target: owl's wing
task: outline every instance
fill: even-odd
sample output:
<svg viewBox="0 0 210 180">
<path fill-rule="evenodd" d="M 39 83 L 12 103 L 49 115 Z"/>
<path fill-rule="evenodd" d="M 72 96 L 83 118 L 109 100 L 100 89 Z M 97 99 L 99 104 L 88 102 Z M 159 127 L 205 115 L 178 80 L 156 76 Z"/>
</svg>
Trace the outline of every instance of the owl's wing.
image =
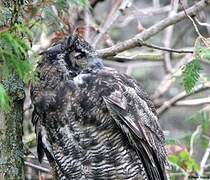
<svg viewBox="0 0 210 180">
<path fill-rule="evenodd" d="M 141 91 L 135 83 L 130 81 L 132 86 L 128 86 L 125 81 L 120 81 L 122 82 L 119 88 L 110 94 L 109 96 L 103 97 L 110 114 L 121 129 L 128 139 L 131 145 L 136 151 L 141 159 L 148 177 L 151 179 L 167 179 L 165 171 L 166 157 L 166 153 L 164 147 L 164 138 L 162 130 L 160 128 L 156 114 L 154 113 L 154 109 L 150 106 L 144 96 L 141 97 L 142 93 Z"/>
<path fill-rule="evenodd" d="M 40 64 L 38 69 L 41 69 L 39 73 L 40 79 L 35 82 L 37 83 L 32 86 L 30 90 L 32 103 L 34 105 L 34 109 L 32 115 L 32 122 L 35 127 L 35 131 L 37 138 L 37 148 L 38 158 L 41 163 L 43 157 L 45 153 L 50 161 L 54 159 L 53 158 L 50 147 L 50 144 L 47 139 L 47 133 L 43 124 L 44 121 L 45 123 L 45 119 L 52 108 L 56 106 L 57 101 L 55 99 L 57 91 L 57 88 L 62 78 L 59 73 L 59 69 L 53 66 L 49 62 Z M 52 77 L 54 76 L 52 75 L 57 74 L 57 76 Z"/>
<path fill-rule="evenodd" d="M 54 161 L 54 159 L 52 155 L 51 149 L 48 141 L 47 138 L 46 129 L 45 131 L 44 125 L 43 127 L 41 123 L 43 120 L 43 115 L 39 114 L 36 109 L 36 105 L 32 114 L 32 122 L 35 127 L 35 130 L 37 142 L 37 153 L 39 162 L 43 162 L 42 161 L 44 154 L 45 153 L 50 163 Z"/>
<path fill-rule="evenodd" d="M 36 107 L 34 107 L 34 110 L 32 114 L 32 122 L 35 127 L 35 131 L 37 138 L 36 137 L 37 141 L 37 151 L 39 162 L 41 162 L 43 158 L 44 154 L 44 150 L 42 141 L 41 132 L 41 128 L 40 121 L 41 119 L 36 110 Z"/>
</svg>

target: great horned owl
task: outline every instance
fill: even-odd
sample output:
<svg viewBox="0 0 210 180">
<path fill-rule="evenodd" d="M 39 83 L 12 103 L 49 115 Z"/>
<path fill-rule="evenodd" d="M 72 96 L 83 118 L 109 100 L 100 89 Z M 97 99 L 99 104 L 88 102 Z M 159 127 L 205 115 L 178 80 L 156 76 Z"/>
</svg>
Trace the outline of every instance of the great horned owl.
<svg viewBox="0 0 210 180">
<path fill-rule="evenodd" d="M 31 92 L 32 101 L 34 105 L 33 118 L 32 120 L 35 126 L 37 138 L 37 149 L 40 162 L 45 153 L 58 179 L 89 180 L 96 179 L 127 179 L 162 180 L 167 179 L 165 169 L 167 163 L 166 158 L 166 153 L 164 147 L 164 136 L 159 124 L 155 109 L 151 101 L 145 92 L 134 79 L 113 69 L 104 66 L 101 59 L 98 58 L 94 49 L 85 41 L 75 36 L 70 36 L 62 42 L 48 49 L 43 55 L 44 57 L 42 62 L 39 66 L 39 79 L 32 89 Z"/>
</svg>

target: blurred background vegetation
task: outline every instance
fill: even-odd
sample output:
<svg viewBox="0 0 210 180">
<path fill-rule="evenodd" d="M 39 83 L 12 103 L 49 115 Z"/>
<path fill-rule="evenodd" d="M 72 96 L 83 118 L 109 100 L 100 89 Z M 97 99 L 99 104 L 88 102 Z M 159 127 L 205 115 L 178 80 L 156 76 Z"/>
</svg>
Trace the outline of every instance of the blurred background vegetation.
<svg viewBox="0 0 210 180">
<path fill-rule="evenodd" d="M 209 118 L 210 106 L 209 82 L 210 62 L 210 42 L 208 38 L 210 33 L 210 12 L 209 1 L 167 0 L 61 0 L 1 0 L 0 5 L 0 123 L 0 172 L 2 179 L 52 179 L 48 162 L 46 158 L 42 164 L 38 163 L 36 152 L 36 143 L 34 131 L 31 121 L 32 106 L 30 100 L 29 90 L 32 83 L 36 81 L 36 65 L 41 59 L 39 53 L 70 34 L 75 33 L 84 38 L 96 48 L 99 55 L 105 59 L 104 63 L 108 66 L 114 67 L 120 71 L 136 78 L 145 88 L 154 102 L 159 116 L 160 122 L 166 137 L 166 147 L 172 168 L 169 172 L 171 179 L 187 179 L 191 177 L 204 176 L 210 178 L 210 122 Z M 157 25 L 170 20 L 181 13 L 185 13 L 182 19 L 175 21 L 167 28 L 163 28 L 150 36 L 146 42 L 141 40 L 131 48 L 126 48 L 121 52 L 116 51 L 114 55 L 103 55 L 104 48 L 115 47 L 116 42 L 125 43 L 127 39 L 132 41 L 136 35 L 141 35 Z M 189 15 L 187 10 L 197 4 L 206 4 L 206 5 Z M 17 111 L 19 105 L 20 121 L 14 124 L 18 118 L 10 116 Z M 20 102 L 25 98 L 24 107 Z M 17 163 L 11 164 L 13 157 Z M 23 171 L 18 170 L 24 165 Z M 23 122 L 20 116 L 24 115 Z M 11 146 L 17 143 L 20 146 Z M 21 128 L 18 132 L 16 127 Z M 22 132 L 24 134 L 22 143 Z"/>
</svg>

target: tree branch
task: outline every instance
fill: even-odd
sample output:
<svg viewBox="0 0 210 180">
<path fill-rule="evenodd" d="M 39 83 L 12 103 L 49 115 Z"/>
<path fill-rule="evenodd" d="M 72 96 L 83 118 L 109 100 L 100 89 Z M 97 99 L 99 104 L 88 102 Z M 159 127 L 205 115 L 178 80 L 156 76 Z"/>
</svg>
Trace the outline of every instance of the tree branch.
<svg viewBox="0 0 210 180">
<path fill-rule="evenodd" d="M 170 48 L 171 46 L 172 39 L 174 31 L 174 26 L 170 26 L 169 28 L 168 26 L 164 32 L 165 36 L 164 34 L 164 43 L 163 41 L 165 48 Z M 164 53 L 164 62 L 163 60 L 164 69 L 166 73 L 170 73 L 172 69 L 171 57 L 169 53 Z M 171 9 L 168 14 L 168 17 L 172 17 L 177 13 L 179 5 L 179 0 L 174 0 L 172 1 L 171 2 Z"/>
<path fill-rule="evenodd" d="M 203 38 L 203 37 L 200 32 L 193 18 L 189 15 L 188 14 L 185 9 L 184 4 L 183 6 L 182 0 L 180 0 L 180 3 L 186 16 L 189 18 L 193 25 L 196 32 L 199 37 Z"/>
<path fill-rule="evenodd" d="M 50 173 L 50 170 L 46 168 L 42 167 L 38 165 L 36 165 L 32 163 L 25 161 L 24 164 L 29 167 L 33 168 L 46 173 Z"/>
<path fill-rule="evenodd" d="M 164 56 L 162 52 L 147 52 L 131 51 L 125 51 L 125 52 L 117 54 L 116 56 L 112 56 L 105 58 L 108 60 L 116 61 L 120 62 L 135 61 L 150 61 L 155 62 L 162 61 L 164 58 Z M 179 58 L 183 58 L 185 54 L 181 53 L 172 53 L 171 55 L 173 60 L 178 60 Z M 188 53 L 187 55 L 189 55 Z"/>
<path fill-rule="evenodd" d="M 200 132 L 201 130 L 201 125 L 198 125 L 196 129 L 191 136 L 190 143 L 190 153 L 189 151 L 190 156 L 192 156 L 194 151 L 194 145 L 195 139 Z"/>
<path fill-rule="evenodd" d="M 102 50 L 97 50 L 98 56 L 101 57 L 113 56 L 122 51 L 133 48 L 140 45 L 139 40 L 144 41 L 150 38 L 167 27 L 173 24 L 177 23 L 182 20 L 186 18 L 186 16 L 184 12 L 179 12 L 181 13 L 178 13 L 172 17 L 170 17 L 166 18 L 159 22 L 155 24 L 146 30 L 141 33 L 138 34 L 132 38 L 123 42 L 121 42 L 109 48 L 101 49 Z M 210 0 L 201 0 L 193 6 L 187 9 L 186 11 L 189 16 L 195 15 L 196 13 L 200 11 L 206 7 L 210 4 Z"/>
<path fill-rule="evenodd" d="M 206 164 L 208 160 L 210 153 L 210 141 L 209 139 L 209 143 L 208 147 L 205 152 L 202 158 L 200 165 L 200 171 L 198 172 L 199 176 L 202 176 L 204 172 L 204 170 L 206 166 Z"/>
<path fill-rule="evenodd" d="M 196 106 L 210 104 L 210 98 L 208 97 L 206 98 L 201 98 L 186 100 L 180 101 L 175 104 L 177 106 Z"/>
<path fill-rule="evenodd" d="M 198 18 L 194 18 L 197 23 L 201 26 L 210 27 L 210 24 L 204 22 L 200 22 Z"/>
<path fill-rule="evenodd" d="M 195 89 L 193 93 L 188 94 L 184 91 L 173 97 L 167 101 L 165 101 L 163 105 L 157 110 L 158 115 L 160 115 L 164 113 L 166 111 L 172 106 L 179 101 L 188 97 L 193 94 L 209 89 L 210 89 L 210 84 L 206 84 L 205 86 L 199 86 L 195 87 Z"/>
<path fill-rule="evenodd" d="M 174 49 L 165 47 L 161 47 L 156 45 L 150 44 L 143 41 L 140 41 L 141 46 L 145 46 L 151 48 L 160 50 L 169 52 L 180 53 L 193 53 L 193 51 L 191 50 Z"/>
<path fill-rule="evenodd" d="M 93 41 L 93 46 L 97 46 L 96 45 L 102 37 L 107 31 L 111 26 L 118 18 L 119 16 L 123 14 L 126 9 L 131 5 L 131 1 L 129 0 L 123 0 L 117 9 L 115 8 L 114 7 L 115 12 L 111 12 L 114 10 L 112 9 L 110 13 L 105 21 L 105 22 L 99 29 L 98 35 L 97 33 Z M 118 3 L 116 0 L 116 5 L 118 5 Z"/>
</svg>

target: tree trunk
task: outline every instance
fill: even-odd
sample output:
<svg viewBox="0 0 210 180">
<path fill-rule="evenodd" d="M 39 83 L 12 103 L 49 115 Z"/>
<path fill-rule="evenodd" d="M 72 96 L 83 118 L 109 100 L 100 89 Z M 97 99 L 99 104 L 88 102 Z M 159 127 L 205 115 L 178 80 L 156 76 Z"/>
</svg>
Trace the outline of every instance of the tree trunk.
<svg viewBox="0 0 210 180">
<path fill-rule="evenodd" d="M 5 180 L 18 180 L 23 179 L 23 167 L 24 163 L 23 158 L 24 156 L 22 139 L 23 133 L 23 106 L 25 94 L 24 93 L 24 88 L 23 84 L 17 77 L 13 76 L 9 79 L 9 80 L 4 82 L 4 86 L 6 89 L 11 100 L 11 108 L 10 112 L 6 113 L 1 112 L 0 117 L 0 179 Z"/>
</svg>

